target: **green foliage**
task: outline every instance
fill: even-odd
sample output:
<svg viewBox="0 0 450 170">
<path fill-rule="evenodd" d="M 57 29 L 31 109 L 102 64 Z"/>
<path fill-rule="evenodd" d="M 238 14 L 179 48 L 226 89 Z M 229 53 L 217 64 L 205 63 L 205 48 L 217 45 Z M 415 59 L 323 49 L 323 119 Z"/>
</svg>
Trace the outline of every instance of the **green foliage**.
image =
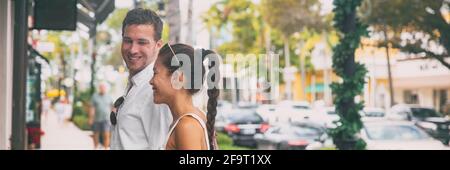
<svg viewBox="0 0 450 170">
<path fill-rule="evenodd" d="M 106 21 L 106 25 L 107 24 L 109 28 L 113 29 L 119 32 L 121 32 L 122 28 L 122 23 L 127 13 L 130 9 L 122 8 L 114 10 L 114 12 L 110 15 Z"/>
<path fill-rule="evenodd" d="M 267 38 L 265 32 L 269 32 L 271 45 L 274 47 L 276 54 L 280 54 L 280 67 L 284 67 L 285 62 L 284 51 L 285 42 L 289 44 L 289 51 L 292 56 L 296 56 L 295 51 L 298 47 L 298 42 L 302 39 L 307 39 L 315 35 L 326 27 L 323 17 L 319 16 L 320 4 L 317 0 L 308 0 L 305 7 L 304 2 L 300 2 L 293 0 L 286 0 L 273 2 L 271 1 L 265 1 L 260 4 L 256 4 L 249 0 L 223 0 L 214 5 L 204 14 L 203 19 L 206 25 L 217 34 L 229 31 L 232 36 L 232 40 L 221 44 L 217 48 L 218 53 L 224 56 L 227 54 L 236 54 L 240 53 L 244 54 L 253 53 L 257 54 L 261 53 L 265 53 L 266 49 L 265 43 Z M 290 61 L 292 65 L 299 65 L 299 57 L 290 57 Z M 301 31 L 306 32 L 307 36 L 292 36 L 290 32 L 299 32 Z M 305 56 L 306 60 L 306 66 L 308 70 L 312 70 L 309 56 Z M 278 21 L 284 23 L 285 27 L 278 26 Z M 308 17 L 302 16 L 303 13 L 308 13 Z M 304 50 L 306 53 L 313 48 Z M 284 37 L 288 37 L 286 42 Z M 316 5 L 317 9 L 312 8 Z M 301 9 L 303 11 L 296 11 Z"/>
<path fill-rule="evenodd" d="M 250 53 L 260 53 L 264 47 L 263 35 L 264 30 L 262 24 L 262 18 L 259 14 L 258 7 L 249 0 L 225 0 L 219 2 L 211 7 L 203 16 L 203 20 L 208 27 L 213 30 L 230 32 L 232 36 L 232 41 L 224 43 L 223 46 L 218 48 L 221 55 L 241 53 L 245 54 Z"/>
<path fill-rule="evenodd" d="M 77 126 L 81 129 L 86 130 L 90 130 L 91 128 L 88 124 L 88 111 L 90 104 L 91 98 L 90 91 L 89 89 L 75 94 L 77 99 L 73 106 L 73 115 L 72 120 L 76 126 Z"/>
<path fill-rule="evenodd" d="M 323 21 L 323 17 L 319 14 L 321 6 L 318 0 L 283 0 L 279 1 L 269 0 L 262 0 L 261 3 L 262 14 L 266 22 L 274 28 L 281 30 L 285 36 L 289 36 L 294 33 L 303 31 L 304 27 L 318 31 L 325 29 L 325 22 Z"/>
<path fill-rule="evenodd" d="M 450 11 L 450 1 L 446 0 L 378 0 L 380 1 L 364 0 L 369 4 L 365 9 L 361 9 L 361 11 L 368 11 L 369 14 L 364 16 L 363 21 L 371 26 L 374 32 L 381 32 L 385 30 L 390 34 L 389 41 L 394 47 L 406 52 L 416 54 L 421 54 L 425 53 L 427 57 L 435 58 L 450 69 L 450 64 L 444 60 L 445 57 L 449 57 L 450 45 L 450 26 L 448 18 Z M 419 32 L 424 34 L 430 38 L 414 37 L 411 40 L 406 40 L 401 38 L 402 33 L 416 33 Z M 433 51 L 427 46 L 431 43 L 435 43 L 445 48 L 445 52 Z M 380 40 L 379 46 L 385 46 L 384 40 Z"/>
<path fill-rule="evenodd" d="M 365 149 L 365 142 L 357 136 L 358 135 L 363 126 L 359 113 L 359 112 L 363 107 L 363 102 L 355 103 L 354 98 L 362 92 L 365 82 L 364 78 L 367 71 L 364 65 L 359 63 L 355 63 L 354 58 L 354 54 L 359 45 L 361 36 L 367 36 L 367 26 L 361 24 L 356 16 L 356 8 L 360 5 L 362 0 L 334 0 L 335 7 L 333 10 L 335 14 L 334 25 L 341 33 L 341 38 L 339 44 L 333 48 L 333 64 L 332 66 L 336 74 L 344 80 L 340 83 L 332 83 L 331 87 L 335 95 L 334 103 L 336 106 L 336 112 L 340 117 L 338 125 L 335 129 L 331 129 L 330 133 L 339 149 Z"/>
<path fill-rule="evenodd" d="M 83 130 L 91 130 L 91 126 L 88 123 L 88 117 L 83 115 L 75 115 L 72 120 L 74 124 L 78 127 Z"/>
<path fill-rule="evenodd" d="M 217 140 L 219 147 L 220 150 L 249 150 L 250 148 L 234 146 L 233 143 L 232 139 L 230 137 L 223 133 L 217 133 Z"/>
</svg>

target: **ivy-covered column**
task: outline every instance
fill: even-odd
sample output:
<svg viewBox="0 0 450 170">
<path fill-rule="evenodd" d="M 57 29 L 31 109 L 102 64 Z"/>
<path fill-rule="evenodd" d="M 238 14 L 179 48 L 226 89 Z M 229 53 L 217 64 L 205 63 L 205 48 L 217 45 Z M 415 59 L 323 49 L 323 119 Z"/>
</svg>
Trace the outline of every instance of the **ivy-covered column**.
<svg viewBox="0 0 450 170">
<path fill-rule="evenodd" d="M 355 96 L 361 94 L 364 86 L 365 81 L 364 78 L 367 71 L 364 65 L 359 63 L 355 62 L 354 54 L 360 43 L 361 36 L 368 36 L 367 26 L 360 23 L 356 15 L 356 10 L 363 0 L 333 0 L 334 7 L 333 12 L 335 13 L 334 20 L 334 26 L 339 32 L 340 41 L 338 45 L 333 48 L 333 64 L 332 66 L 335 73 L 343 79 L 339 82 L 330 84 L 335 96 L 334 103 L 336 107 L 336 111 L 340 118 L 338 126 L 330 131 L 332 137 L 337 148 L 346 150 L 353 149 L 365 149 L 365 143 L 358 135 L 362 127 L 362 123 L 360 117 L 359 112 L 363 107 L 363 102 L 355 103 Z"/>
</svg>

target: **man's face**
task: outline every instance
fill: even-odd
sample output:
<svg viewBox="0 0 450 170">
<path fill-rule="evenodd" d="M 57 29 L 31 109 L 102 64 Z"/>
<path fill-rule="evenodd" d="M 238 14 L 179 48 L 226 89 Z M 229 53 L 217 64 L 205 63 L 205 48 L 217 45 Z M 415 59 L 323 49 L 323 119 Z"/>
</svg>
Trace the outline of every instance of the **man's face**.
<svg viewBox="0 0 450 170">
<path fill-rule="evenodd" d="M 134 75 L 142 70 L 156 59 L 159 50 L 162 44 L 161 40 L 155 41 L 154 36 L 154 27 L 151 25 L 138 25 L 134 24 L 132 25 L 128 25 L 124 30 L 122 43 L 121 50 L 122 56 L 129 70 L 131 75 Z"/>
<path fill-rule="evenodd" d="M 104 94 L 106 93 L 106 85 L 102 84 L 99 86 L 99 93 L 103 95 Z"/>
</svg>

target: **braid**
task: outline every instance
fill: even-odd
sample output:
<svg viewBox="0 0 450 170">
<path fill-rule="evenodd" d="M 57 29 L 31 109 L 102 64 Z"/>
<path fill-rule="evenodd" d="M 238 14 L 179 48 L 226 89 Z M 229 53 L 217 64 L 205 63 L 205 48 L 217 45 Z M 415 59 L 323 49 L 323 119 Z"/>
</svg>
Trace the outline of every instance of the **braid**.
<svg viewBox="0 0 450 170">
<path fill-rule="evenodd" d="M 217 73 L 211 76 L 211 81 L 215 83 L 206 83 L 208 84 L 208 88 L 207 92 L 208 96 L 207 113 L 207 125 L 208 137 L 210 145 L 210 149 L 212 149 L 212 150 L 216 148 L 215 133 L 214 124 L 215 126 L 215 119 L 217 112 L 217 99 L 219 95 L 219 90 L 215 87 L 218 87 L 214 85 L 218 84 L 218 81 L 216 81 L 216 77 L 217 79 L 220 77 L 219 73 L 215 72 Z M 206 50 L 202 49 L 203 60 L 205 59 L 207 55 L 211 54 L 215 53 L 214 52 L 210 50 Z M 214 67 L 218 67 L 219 63 L 215 62 L 212 62 L 215 64 L 209 64 L 208 68 L 210 69 Z M 218 57 L 215 54 L 214 57 Z"/>
<path fill-rule="evenodd" d="M 214 129 L 215 119 L 217 112 L 217 98 L 219 94 L 219 90 L 215 88 L 213 89 L 208 90 L 208 94 L 209 100 L 208 98 L 207 115 L 207 124 L 208 136 L 210 144 L 210 148 L 213 149 L 216 147 L 214 145 L 216 141 L 214 141 L 215 137 L 215 131 Z"/>
</svg>

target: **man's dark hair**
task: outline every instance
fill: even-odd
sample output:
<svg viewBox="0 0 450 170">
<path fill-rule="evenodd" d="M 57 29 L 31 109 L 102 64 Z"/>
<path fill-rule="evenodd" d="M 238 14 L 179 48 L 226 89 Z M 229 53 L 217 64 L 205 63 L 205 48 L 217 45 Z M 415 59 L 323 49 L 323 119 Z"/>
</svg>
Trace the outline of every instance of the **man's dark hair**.
<svg viewBox="0 0 450 170">
<path fill-rule="evenodd" d="M 137 25 L 152 25 L 154 29 L 154 37 L 156 41 L 160 40 L 161 38 L 162 33 L 163 25 L 161 18 L 153 11 L 149 9 L 137 8 L 128 12 L 122 24 L 122 35 L 124 35 L 124 31 L 127 26 L 136 24 Z"/>
</svg>

